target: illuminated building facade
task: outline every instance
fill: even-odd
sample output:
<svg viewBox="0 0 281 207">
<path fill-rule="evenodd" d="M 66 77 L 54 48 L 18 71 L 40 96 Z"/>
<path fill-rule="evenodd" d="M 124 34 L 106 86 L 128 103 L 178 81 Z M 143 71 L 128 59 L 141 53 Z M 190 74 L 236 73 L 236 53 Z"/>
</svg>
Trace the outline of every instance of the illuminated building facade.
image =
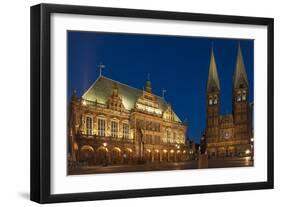
<svg viewBox="0 0 281 207">
<path fill-rule="evenodd" d="M 109 164 L 144 163 L 167 162 L 176 162 L 183 161 L 189 158 L 188 146 L 186 143 L 186 135 L 187 127 L 177 116 L 170 105 L 166 102 L 164 98 L 153 94 L 150 80 L 146 80 L 146 85 L 144 90 L 140 90 L 100 75 L 90 88 L 81 97 L 77 97 L 74 90 L 70 104 L 68 129 L 69 159 L 75 162 L 85 162 L 90 165 Z"/>
<path fill-rule="evenodd" d="M 253 105 L 249 103 L 248 99 L 249 95 L 249 87 L 241 50 L 240 46 L 239 44 L 233 81 L 232 102 L 232 114 L 220 115 L 220 85 L 214 53 L 212 49 L 211 55 L 207 88 L 207 111 L 205 137 L 206 135 L 206 147 L 209 158 L 236 157 L 249 156 L 253 156 L 253 137 L 252 114 Z"/>
</svg>

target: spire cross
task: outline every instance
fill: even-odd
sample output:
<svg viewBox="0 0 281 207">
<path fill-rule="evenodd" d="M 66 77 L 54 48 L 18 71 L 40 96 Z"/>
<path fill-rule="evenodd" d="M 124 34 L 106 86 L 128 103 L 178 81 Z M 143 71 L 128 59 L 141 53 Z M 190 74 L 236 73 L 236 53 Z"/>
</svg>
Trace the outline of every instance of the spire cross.
<svg viewBox="0 0 281 207">
<path fill-rule="evenodd" d="M 147 80 L 150 80 L 150 73 L 148 73 L 147 78 Z"/>
<path fill-rule="evenodd" d="M 101 63 L 98 65 L 98 66 L 100 74 L 98 75 L 102 76 L 102 71 L 105 67 L 105 65 Z"/>
<path fill-rule="evenodd" d="M 165 93 L 167 92 L 164 88 L 162 91 L 162 98 L 165 98 Z"/>
</svg>

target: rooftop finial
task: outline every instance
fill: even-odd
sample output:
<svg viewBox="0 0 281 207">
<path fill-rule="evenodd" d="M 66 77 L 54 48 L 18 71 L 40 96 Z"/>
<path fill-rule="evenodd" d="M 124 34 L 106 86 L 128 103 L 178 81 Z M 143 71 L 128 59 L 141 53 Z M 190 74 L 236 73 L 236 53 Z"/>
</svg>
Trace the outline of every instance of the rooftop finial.
<svg viewBox="0 0 281 207">
<path fill-rule="evenodd" d="M 145 89 L 146 92 L 152 93 L 152 90 L 150 78 L 150 74 L 148 73 L 146 84 Z"/>
<path fill-rule="evenodd" d="M 165 93 L 168 92 L 164 89 L 162 89 L 162 97 L 164 100 L 165 97 Z"/>
<path fill-rule="evenodd" d="M 98 65 L 98 66 L 100 74 L 98 75 L 101 76 L 102 76 L 102 71 L 105 67 L 105 65 L 101 63 Z"/>
<path fill-rule="evenodd" d="M 76 99 L 77 97 L 77 93 L 75 88 L 73 88 L 72 91 L 72 99 Z"/>
</svg>

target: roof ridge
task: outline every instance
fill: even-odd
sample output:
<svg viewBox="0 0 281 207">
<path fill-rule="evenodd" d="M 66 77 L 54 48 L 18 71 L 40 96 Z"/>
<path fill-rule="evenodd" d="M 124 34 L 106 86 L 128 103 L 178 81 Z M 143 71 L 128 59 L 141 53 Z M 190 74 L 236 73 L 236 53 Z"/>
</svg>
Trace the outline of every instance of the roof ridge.
<svg viewBox="0 0 281 207">
<path fill-rule="evenodd" d="M 87 93 L 89 93 L 87 92 L 91 90 L 91 89 L 102 75 L 99 75 L 97 79 L 92 83 L 94 84 L 90 84 L 92 85 L 86 90 L 88 91 L 85 91 L 81 97 L 82 97 Z"/>
<path fill-rule="evenodd" d="M 143 94 L 143 90 L 139 89 L 129 85 L 116 80 L 114 80 L 108 77 L 101 75 L 100 75 L 89 88 L 82 96 L 83 100 L 85 97 L 87 100 L 87 96 L 92 96 L 88 93 L 94 88 L 98 81 L 99 80 L 110 81 L 111 83 L 109 84 L 113 84 L 115 83 L 121 86 L 123 86 L 126 91 L 132 90 L 131 92 L 135 94 L 135 97 L 136 99 Z M 164 112 L 165 109 L 169 104 L 168 103 L 164 98 L 154 94 L 152 94 L 157 100 L 159 107 L 161 107 L 163 112 Z M 174 116 L 177 121 L 182 123 L 181 119 L 178 116 L 174 110 L 172 110 Z M 162 105 L 162 107 L 161 106 L 159 105 Z M 163 106 L 164 108 L 162 108 Z"/>
<path fill-rule="evenodd" d="M 103 78 L 110 80 L 114 82 L 116 82 L 123 85 L 131 88 L 137 90 L 141 92 L 145 91 L 140 89 L 139 89 L 135 87 L 129 85 L 116 80 L 114 80 L 108 77 L 101 75 Z M 167 101 L 162 97 L 158 95 L 154 94 L 153 95 L 155 96 L 162 99 L 167 103 Z"/>
</svg>

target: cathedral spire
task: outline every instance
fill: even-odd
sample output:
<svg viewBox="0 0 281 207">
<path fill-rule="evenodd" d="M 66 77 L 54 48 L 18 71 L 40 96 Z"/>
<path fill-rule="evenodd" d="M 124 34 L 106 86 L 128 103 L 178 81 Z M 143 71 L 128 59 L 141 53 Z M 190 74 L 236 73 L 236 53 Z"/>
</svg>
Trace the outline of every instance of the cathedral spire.
<svg viewBox="0 0 281 207">
<path fill-rule="evenodd" d="M 207 91 L 211 91 L 214 87 L 219 90 L 220 90 L 220 86 L 217 70 L 215 58 L 214 53 L 213 47 L 212 46 L 211 55 L 209 69 L 208 81 L 207 86 Z"/>
<path fill-rule="evenodd" d="M 240 44 L 239 42 L 238 47 L 238 49 L 236 63 L 234 76 L 233 83 L 234 88 L 239 88 L 242 80 L 242 83 L 246 83 L 246 86 L 248 86 L 248 81 L 244 63 L 241 49 Z"/>
<path fill-rule="evenodd" d="M 151 93 L 152 93 L 152 90 L 150 78 L 150 74 L 148 74 L 148 77 L 146 82 L 145 91 Z"/>
</svg>

